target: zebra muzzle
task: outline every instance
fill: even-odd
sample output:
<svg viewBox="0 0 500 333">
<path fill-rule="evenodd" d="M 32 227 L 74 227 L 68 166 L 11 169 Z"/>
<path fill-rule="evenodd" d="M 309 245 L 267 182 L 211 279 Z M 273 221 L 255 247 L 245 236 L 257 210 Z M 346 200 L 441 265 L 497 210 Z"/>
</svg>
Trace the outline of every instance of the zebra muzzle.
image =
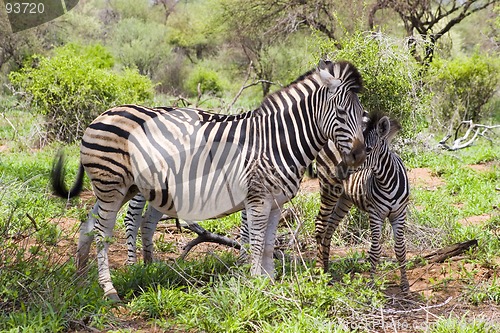
<svg viewBox="0 0 500 333">
<path fill-rule="evenodd" d="M 355 139 L 351 150 L 349 153 L 344 155 L 341 163 L 345 163 L 347 166 L 356 168 L 364 162 L 366 158 L 366 148 L 365 143 L 357 139 Z"/>
</svg>

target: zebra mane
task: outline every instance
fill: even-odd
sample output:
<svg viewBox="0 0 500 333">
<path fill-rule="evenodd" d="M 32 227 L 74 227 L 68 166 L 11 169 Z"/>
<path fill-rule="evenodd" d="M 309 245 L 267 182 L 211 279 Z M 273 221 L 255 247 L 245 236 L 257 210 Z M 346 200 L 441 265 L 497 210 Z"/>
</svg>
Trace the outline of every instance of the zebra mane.
<svg viewBox="0 0 500 333">
<path fill-rule="evenodd" d="M 356 93 L 360 93 L 363 89 L 363 82 L 362 77 L 357 68 L 353 64 L 349 62 L 344 60 L 334 62 L 326 61 L 325 62 L 327 65 L 329 72 L 336 78 L 342 81 L 341 85 L 345 91 L 350 90 Z"/>
<path fill-rule="evenodd" d="M 334 77 L 340 79 L 342 82 L 341 86 L 345 91 L 350 90 L 356 93 L 360 93 L 363 89 L 363 83 L 361 75 L 357 69 L 352 63 L 343 60 L 335 62 L 329 60 L 325 60 L 328 70 Z M 266 96 L 261 103 L 261 107 L 269 103 L 273 104 L 270 98 L 281 91 L 289 89 L 298 83 L 303 81 L 318 72 L 318 68 L 314 68 L 301 75 L 291 83 L 281 89 Z"/>
<path fill-rule="evenodd" d="M 327 66 L 329 71 L 334 77 L 342 80 L 342 85 L 349 84 L 349 89 L 356 93 L 360 93 L 363 88 L 363 81 L 361 75 L 356 67 L 351 63 L 347 61 L 343 60 L 333 62 L 329 60 L 324 60 Z M 311 75 L 317 72 L 317 68 L 313 68 L 300 76 L 295 80 L 285 87 L 286 88 L 295 84 L 302 81 Z"/>
<path fill-rule="evenodd" d="M 402 128 L 400 124 L 397 120 L 390 117 L 389 115 L 377 110 L 378 111 L 373 111 L 369 113 L 368 117 L 368 121 L 365 128 L 364 133 L 365 135 L 376 128 L 377 125 L 381 118 L 385 116 L 389 117 L 390 125 L 390 131 L 386 141 L 390 142 L 398 131 Z"/>
</svg>

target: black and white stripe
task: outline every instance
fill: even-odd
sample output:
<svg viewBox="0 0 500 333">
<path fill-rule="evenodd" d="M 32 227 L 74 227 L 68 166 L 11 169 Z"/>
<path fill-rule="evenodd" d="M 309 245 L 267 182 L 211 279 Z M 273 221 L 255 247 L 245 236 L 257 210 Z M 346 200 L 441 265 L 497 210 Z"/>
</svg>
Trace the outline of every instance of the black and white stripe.
<svg viewBox="0 0 500 333">
<path fill-rule="evenodd" d="M 281 206 L 296 194 L 305 168 L 316 156 L 328 139 L 333 140 L 348 165 L 358 165 L 365 160 L 365 147 L 361 127 L 363 109 L 356 94 L 361 88 L 361 76 L 353 66 L 346 62 L 321 62 L 318 68 L 307 73 L 288 86 L 265 98 L 261 106 L 242 119 L 205 119 L 206 113 L 193 109 L 148 108 L 135 105 L 119 106 L 104 112 L 87 128 L 82 138 L 80 173 L 72 190 L 65 189 L 61 155 L 54 167 L 52 177 L 55 193 L 63 197 L 75 196 L 80 192 L 84 169 L 90 179 L 97 201 L 87 221 L 81 225 L 77 257 L 78 271 L 83 272 L 87 265 L 90 246 L 95 229 L 98 254 L 99 283 L 108 297 L 118 298 L 111 280 L 108 262 L 108 249 L 118 211 L 122 205 L 139 192 L 158 212 L 187 220 L 200 220 L 222 216 L 245 209 L 249 226 L 251 275 L 274 275 L 273 251 L 277 225 Z"/>
<path fill-rule="evenodd" d="M 146 200 L 142 194 L 138 192 L 130 201 L 124 220 L 126 230 L 127 248 L 127 264 L 130 265 L 137 262 L 137 236 L 140 227 L 141 232 L 143 259 L 144 263 L 151 263 L 153 260 L 153 252 L 154 248 L 153 237 L 155 231 L 158 223 L 163 216 L 163 214 L 150 205 L 145 212 Z M 220 114 L 210 113 L 203 110 L 197 110 L 199 114 L 203 116 L 204 121 L 235 121 L 249 117 L 253 113 L 249 112 L 233 115 Z M 172 109 L 165 108 L 167 111 Z"/>
<path fill-rule="evenodd" d="M 339 180 L 338 169 L 341 159 L 340 155 L 334 145 L 329 142 L 317 157 L 317 168 L 320 185 L 321 204 L 319 213 L 316 220 L 316 238 L 318 246 L 318 262 L 327 272 L 329 263 L 329 256 L 332 233 L 350 209 L 354 205 L 369 214 L 371 234 L 371 247 L 369 251 L 372 278 L 375 272 L 381 253 L 380 239 L 384 220 L 388 218 L 392 226 L 395 243 L 394 248 L 400 266 L 401 278 L 401 289 L 405 292 L 409 290 L 409 286 L 406 274 L 406 250 L 404 234 L 406 213 L 409 196 L 409 184 L 406 170 L 400 157 L 389 149 L 389 143 L 400 128 L 398 123 L 380 114 L 371 114 L 369 122 L 365 131 L 365 141 L 368 153 L 365 161 L 358 170 L 351 174 L 344 180 Z"/>
</svg>

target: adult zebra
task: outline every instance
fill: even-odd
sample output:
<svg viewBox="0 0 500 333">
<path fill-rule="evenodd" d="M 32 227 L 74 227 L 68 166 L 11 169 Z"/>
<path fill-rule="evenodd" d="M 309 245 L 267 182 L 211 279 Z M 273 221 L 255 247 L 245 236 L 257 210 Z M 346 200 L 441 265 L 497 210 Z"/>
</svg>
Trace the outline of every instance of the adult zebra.
<svg viewBox="0 0 500 333">
<path fill-rule="evenodd" d="M 395 241 L 394 248 L 400 266 L 401 282 L 401 291 L 406 292 L 410 289 L 406 274 L 406 248 L 404 235 L 405 221 L 409 195 L 409 184 L 406 169 L 400 157 L 389 149 L 389 144 L 394 136 L 400 129 L 399 123 L 380 113 L 374 113 L 369 116 L 369 121 L 365 130 L 365 141 L 367 152 L 367 158 L 357 171 L 353 173 L 343 180 L 339 180 L 336 167 L 341 159 L 340 154 L 333 144 L 328 143 L 317 157 L 317 169 L 320 186 L 321 203 L 319 212 L 316 219 L 316 237 L 318 249 L 318 263 L 328 272 L 330 246 L 332 234 L 342 219 L 349 211 L 353 204 L 369 214 L 371 235 L 371 247 L 369 251 L 369 258 L 371 265 L 371 274 L 373 278 L 381 253 L 380 239 L 384 220 L 388 218 L 391 224 Z"/>
<path fill-rule="evenodd" d="M 155 231 L 158 223 L 164 215 L 149 205 L 148 208 L 144 213 L 144 208 L 146 205 L 146 199 L 139 193 L 129 201 L 129 205 L 124 220 L 126 230 L 127 248 L 127 264 L 129 265 L 137 263 L 137 237 L 139 228 L 141 229 L 142 249 L 144 263 L 151 263 L 153 260 L 153 252 L 154 248 L 153 237 Z M 249 113 L 234 115 L 215 114 L 209 113 L 205 119 L 222 120 L 223 118 L 234 120 L 241 118 L 247 117 Z M 241 244 L 248 244 L 249 240 L 248 230 L 246 222 L 246 213 L 243 209 L 242 213 Z M 346 178 L 352 170 L 348 168 L 344 168 L 344 163 L 338 158 L 335 165 L 330 164 L 329 167 L 337 169 L 337 173 L 343 173 Z M 246 247 L 242 247 L 241 252 L 240 261 L 246 260 Z M 363 119 L 364 126 L 368 121 L 368 113 L 364 110 Z M 311 162 L 309 168 L 313 167 Z M 312 170 L 309 175 L 313 175 Z"/>
<path fill-rule="evenodd" d="M 308 72 L 286 87 L 266 97 L 260 106 L 245 118 L 237 120 L 205 121 L 204 114 L 192 109 L 153 109 L 132 105 L 116 107 L 104 112 L 89 125 L 82 138 L 79 174 L 71 190 L 65 188 L 62 153 L 57 159 L 51 176 L 55 194 L 68 198 L 81 193 L 84 170 L 90 179 L 97 200 L 86 222 L 81 225 L 77 256 L 78 272 L 83 273 L 86 268 L 94 229 L 96 235 L 99 282 L 107 297 L 119 299 L 111 280 L 108 262 L 109 243 L 119 208 L 139 191 L 158 212 L 188 220 L 201 220 L 222 216 L 245 209 L 249 226 L 252 275 L 274 275 L 273 250 L 281 206 L 296 194 L 305 168 L 329 139 L 333 140 L 348 165 L 357 166 L 367 157 L 361 127 L 363 109 L 356 94 L 362 89 L 361 75 L 353 65 L 347 62 L 320 61 L 318 68 Z"/>
<path fill-rule="evenodd" d="M 146 200 L 142 194 L 139 193 L 131 199 L 125 216 L 124 221 L 126 231 L 127 247 L 127 264 L 130 265 L 137 262 L 137 238 L 139 227 L 141 231 L 143 259 L 145 263 L 151 263 L 153 260 L 153 252 L 154 248 L 153 237 L 157 224 L 163 216 L 163 213 L 149 205 L 143 216 L 144 208 L 146 205 Z M 205 122 L 214 121 L 236 121 L 250 117 L 253 114 L 250 112 L 243 113 L 232 115 L 211 113 L 203 110 L 196 110 Z M 168 111 L 173 108 L 163 108 Z"/>
</svg>

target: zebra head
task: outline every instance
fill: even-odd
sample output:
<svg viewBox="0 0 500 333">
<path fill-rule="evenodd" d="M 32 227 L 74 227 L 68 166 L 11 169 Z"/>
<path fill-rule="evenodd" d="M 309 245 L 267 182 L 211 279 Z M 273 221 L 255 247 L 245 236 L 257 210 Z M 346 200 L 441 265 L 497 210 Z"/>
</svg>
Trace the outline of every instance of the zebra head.
<svg viewBox="0 0 500 333">
<path fill-rule="evenodd" d="M 386 154 L 383 153 L 389 149 L 388 145 L 401 128 L 401 126 L 397 120 L 392 119 L 380 112 L 374 112 L 369 115 L 369 120 L 366 126 L 364 133 L 367 157 L 363 167 L 369 167 L 373 169 L 381 169 L 385 160 L 380 157 Z"/>
<path fill-rule="evenodd" d="M 333 63 L 333 62 L 321 60 L 318 67 L 318 72 L 321 82 L 327 88 L 327 97 L 325 109 L 321 111 L 319 124 L 320 122 L 323 132 L 326 137 L 334 142 L 336 147 L 341 154 L 343 163 L 348 167 L 356 167 L 365 161 L 366 155 L 362 126 L 364 111 L 357 95 L 362 89 L 362 79 L 360 73 L 351 63 L 343 61 Z"/>
</svg>

